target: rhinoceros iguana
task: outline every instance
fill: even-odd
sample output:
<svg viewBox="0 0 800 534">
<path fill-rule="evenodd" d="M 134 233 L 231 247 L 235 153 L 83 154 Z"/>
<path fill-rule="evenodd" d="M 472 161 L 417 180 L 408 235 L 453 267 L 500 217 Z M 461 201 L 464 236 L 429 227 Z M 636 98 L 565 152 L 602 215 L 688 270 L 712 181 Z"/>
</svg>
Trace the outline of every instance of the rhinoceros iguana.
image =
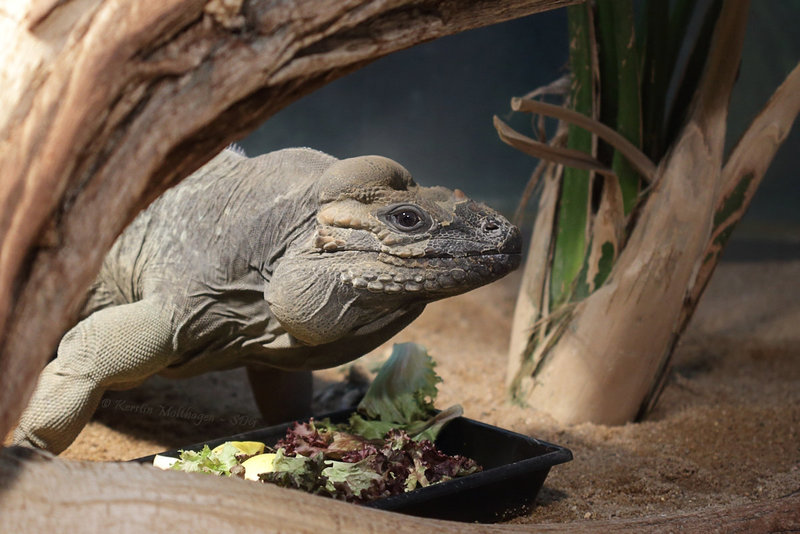
<svg viewBox="0 0 800 534">
<path fill-rule="evenodd" d="M 152 375 L 182 377 L 246 365 L 262 412 L 281 418 L 310 402 L 310 370 L 334 366 L 359 357 L 397 333 L 421 313 L 426 303 L 468 291 L 504 276 L 520 264 L 520 232 L 496 211 L 445 188 L 417 186 L 406 169 L 388 158 L 369 156 L 340 160 L 312 149 L 288 149 L 253 158 L 228 149 L 166 193 L 139 215 L 114 243 L 88 295 L 80 320 L 62 339 L 56 356 L 43 371 L 34 394 L 14 434 L 14 442 L 60 452 L 71 443 L 94 412 L 105 390 L 133 388 Z"/>
</svg>

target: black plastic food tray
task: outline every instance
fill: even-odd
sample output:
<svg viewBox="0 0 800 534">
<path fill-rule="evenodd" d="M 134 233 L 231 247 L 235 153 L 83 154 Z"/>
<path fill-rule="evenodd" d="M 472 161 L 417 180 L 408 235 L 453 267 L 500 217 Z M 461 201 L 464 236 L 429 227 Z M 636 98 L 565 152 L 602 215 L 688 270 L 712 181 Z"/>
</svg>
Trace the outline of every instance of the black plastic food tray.
<svg viewBox="0 0 800 534">
<path fill-rule="evenodd" d="M 552 466 L 572 460 L 572 452 L 565 448 L 460 416 L 447 424 L 435 443 L 445 453 L 462 455 L 473 459 L 485 468 L 482 472 L 397 495 L 376 500 L 364 506 L 424 517 L 470 522 L 494 522 L 507 520 L 529 512 Z M 214 447 L 226 441 L 259 441 L 272 445 L 282 438 L 291 423 L 278 425 L 184 447 L 180 449 L 199 450 L 205 444 Z M 330 417 L 333 422 L 345 421 L 352 411 L 343 411 L 316 418 Z M 159 454 L 178 457 L 177 449 Z M 152 455 L 135 460 L 152 463 Z"/>
</svg>

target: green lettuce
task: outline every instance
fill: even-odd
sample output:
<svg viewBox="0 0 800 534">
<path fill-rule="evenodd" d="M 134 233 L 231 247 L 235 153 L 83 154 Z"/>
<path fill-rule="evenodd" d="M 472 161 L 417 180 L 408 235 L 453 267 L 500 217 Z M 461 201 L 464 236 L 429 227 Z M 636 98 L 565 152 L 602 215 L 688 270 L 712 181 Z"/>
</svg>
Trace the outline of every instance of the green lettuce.
<svg viewBox="0 0 800 534">
<path fill-rule="evenodd" d="M 380 439 L 393 429 L 403 430 L 414 439 L 426 439 L 434 441 L 444 424 L 451 419 L 460 416 L 463 411 L 458 404 L 438 414 L 434 408 L 434 404 L 437 394 L 437 385 L 441 380 L 434 370 L 435 363 L 423 346 L 411 342 L 394 345 L 390 358 L 385 362 L 349 421 L 349 431 L 369 439 Z"/>
<path fill-rule="evenodd" d="M 180 456 L 178 461 L 173 465 L 171 469 L 189 472 L 199 472 L 218 475 L 230 475 L 230 469 L 240 463 L 236 456 L 239 452 L 238 449 L 229 443 L 225 443 L 220 452 L 214 452 L 206 445 L 199 451 L 183 450 L 179 451 Z"/>
<path fill-rule="evenodd" d="M 374 457 L 370 456 L 360 461 L 353 463 L 338 461 L 325 461 L 327 467 L 321 472 L 325 479 L 325 488 L 333 497 L 337 496 L 337 492 L 341 491 L 341 484 L 347 487 L 347 493 L 358 498 L 364 498 L 372 489 L 380 484 L 384 475 L 376 471 Z"/>
</svg>

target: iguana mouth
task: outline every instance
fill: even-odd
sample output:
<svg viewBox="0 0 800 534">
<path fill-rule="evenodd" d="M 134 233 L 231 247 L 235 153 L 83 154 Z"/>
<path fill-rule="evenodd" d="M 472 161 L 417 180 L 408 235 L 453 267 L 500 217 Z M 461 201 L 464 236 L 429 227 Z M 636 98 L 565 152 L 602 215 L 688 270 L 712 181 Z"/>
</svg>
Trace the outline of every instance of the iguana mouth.
<svg viewBox="0 0 800 534">
<path fill-rule="evenodd" d="M 482 251 L 468 251 L 457 254 L 445 252 L 441 252 L 429 254 L 427 252 L 423 257 L 424 258 L 457 259 L 462 258 L 483 257 L 504 256 L 511 255 L 506 253 L 502 253 L 497 249 L 489 249 Z"/>
<path fill-rule="evenodd" d="M 424 253 L 414 255 L 408 254 L 394 253 L 386 250 L 370 249 L 340 248 L 338 249 L 317 251 L 318 254 L 333 255 L 351 253 L 372 254 L 392 257 L 404 262 L 415 260 L 434 259 L 462 259 L 480 257 L 505 257 L 520 256 L 520 252 L 502 252 L 496 248 L 488 249 L 480 251 L 468 251 L 457 253 L 453 253 L 437 251 L 435 252 L 426 250 Z"/>
<path fill-rule="evenodd" d="M 459 257 L 447 256 L 404 258 L 380 252 L 377 263 L 371 263 L 369 267 L 350 265 L 340 273 L 340 282 L 360 290 L 365 290 L 376 293 L 397 294 L 442 293 L 453 294 L 462 293 L 501 278 L 516 268 L 521 263 L 521 253 L 492 253 L 472 254 Z"/>
</svg>

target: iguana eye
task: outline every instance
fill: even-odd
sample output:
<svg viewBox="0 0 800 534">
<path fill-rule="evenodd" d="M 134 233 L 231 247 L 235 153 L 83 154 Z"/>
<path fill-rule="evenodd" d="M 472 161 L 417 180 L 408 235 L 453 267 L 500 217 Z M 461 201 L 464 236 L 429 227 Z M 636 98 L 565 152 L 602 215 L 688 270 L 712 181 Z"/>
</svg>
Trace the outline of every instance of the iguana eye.
<svg viewBox="0 0 800 534">
<path fill-rule="evenodd" d="M 389 225 L 402 232 L 413 232 L 426 230 L 430 225 L 430 219 L 425 213 L 415 206 L 409 205 L 400 205 L 385 211 L 382 217 Z"/>
<path fill-rule="evenodd" d="M 421 221 L 420 216 L 415 212 L 411 210 L 406 209 L 393 214 L 391 214 L 398 226 L 405 228 L 412 229 Z"/>
</svg>

